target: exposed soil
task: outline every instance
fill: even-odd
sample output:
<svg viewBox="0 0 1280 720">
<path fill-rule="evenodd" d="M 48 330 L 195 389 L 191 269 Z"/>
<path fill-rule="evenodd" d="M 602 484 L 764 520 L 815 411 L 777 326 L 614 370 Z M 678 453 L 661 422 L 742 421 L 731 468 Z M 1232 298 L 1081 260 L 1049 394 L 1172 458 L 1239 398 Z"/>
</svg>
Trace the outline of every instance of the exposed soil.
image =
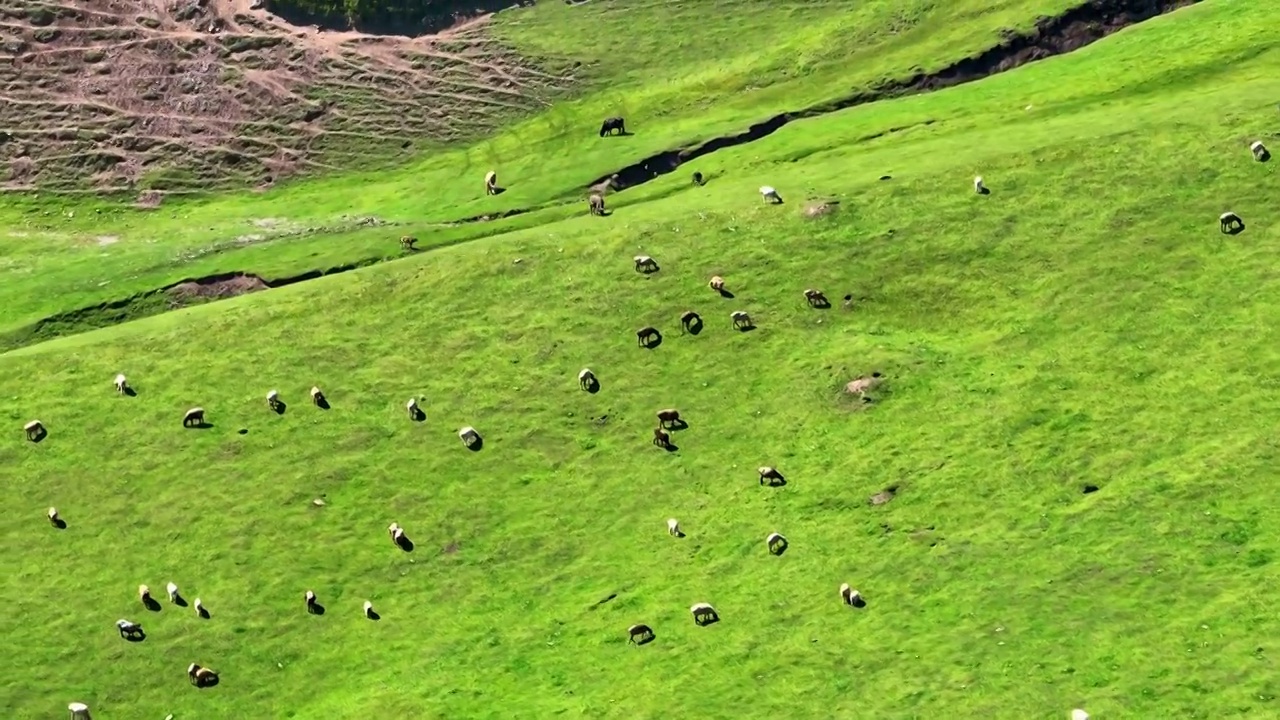
<svg viewBox="0 0 1280 720">
<path fill-rule="evenodd" d="M 192 298 L 217 299 L 232 297 L 268 288 L 267 282 L 255 275 L 238 273 L 228 275 L 183 282 L 166 289 L 166 292 L 178 302 L 182 302 Z"/>
<path fill-rule="evenodd" d="M 894 498 L 898 490 L 898 486 L 891 486 L 880 492 L 870 496 L 869 503 L 874 506 L 885 505 Z"/>
<path fill-rule="evenodd" d="M 1202 0 L 1091 0 L 1059 16 L 1040 18 L 1028 33 L 1008 32 L 1001 43 L 977 55 L 960 61 L 933 73 L 920 73 L 905 79 L 893 80 L 849 96 L 801 110 L 779 114 L 736 134 L 714 138 L 696 145 L 662 152 L 591 181 L 589 189 L 613 178 L 612 188 L 617 191 L 644 183 L 675 170 L 684 164 L 713 152 L 767 137 L 789 123 L 891 98 L 929 92 L 982 79 L 1042 59 L 1074 51 L 1127 27 L 1180 8 L 1195 4 Z"/>
<path fill-rule="evenodd" d="M 470 17 L 437 34 L 412 38 L 296 27 L 256 6 L 255 0 L 0 0 L 0 161 L 0 190 L 45 188 L 145 191 L 141 204 L 155 207 L 162 193 L 240 183 L 265 187 L 290 174 L 331 167 L 363 167 L 409 155 L 420 142 L 452 142 L 493 133 L 511 115 L 531 111 L 572 80 L 569 75 L 540 72 L 503 47 L 487 31 L 488 16 Z"/>
</svg>

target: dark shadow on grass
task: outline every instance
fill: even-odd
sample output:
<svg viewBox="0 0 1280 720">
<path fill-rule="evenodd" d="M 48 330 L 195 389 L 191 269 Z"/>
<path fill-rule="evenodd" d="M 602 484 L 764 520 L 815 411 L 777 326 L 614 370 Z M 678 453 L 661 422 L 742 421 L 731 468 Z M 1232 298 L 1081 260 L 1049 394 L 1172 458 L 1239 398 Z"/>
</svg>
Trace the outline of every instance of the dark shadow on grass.
<svg viewBox="0 0 1280 720">
<path fill-rule="evenodd" d="M 785 477 L 777 476 L 779 477 L 768 478 L 764 478 L 760 484 L 770 487 L 783 487 L 787 485 L 787 481 Z"/>
<path fill-rule="evenodd" d="M 696 336 L 700 334 L 704 327 L 704 324 L 700 316 L 699 316 L 684 327 L 689 334 Z"/>
<path fill-rule="evenodd" d="M 315 602 L 308 605 L 308 612 L 311 614 L 321 616 L 325 614 L 326 610 L 324 606 L 317 602 Z"/>
<path fill-rule="evenodd" d="M 477 436 L 474 440 L 466 445 L 467 449 L 473 452 L 478 452 L 484 447 L 484 441 L 483 437 Z"/>
<path fill-rule="evenodd" d="M 753 323 L 746 325 L 739 325 L 734 328 L 743 333 L 752 332 L 758 328 Z"/>
<path fill-rule="evenodd" d="M 381 618 L 380 614 L 375 610 L 370 609 L 366 614 L 366 617 L 371 620 L 375 621 L 379 621 Z"/>
<path fill-rule="evenodd" d="M 773 544 L 769 549 L 770 553 L 775 556 L 781 556 L 786 553 L 789 547 L 789 543 L 784 540 Z"/>
<path fill-rule="evenodd" d="M 189 429 L 206 430 L 214 428 L 214 424 L 206 421 L 201 421 L 200 423 L 186 426 Z"/>
<path fill-rule="evenodd" d="M 584 390 L 591 394 L 596 394 L 601 390 L 601 386 L 598 380 L 592 377 L 587 384 L 583 386 Z"/>
<path fill-rule="evenodd" d="M 718 292 L 722 298 L 729 299 L 734 299 L 736 296 L 731 292 L 726 289 L 720 289 Z"/>
<path fill-rule="evenodd" d="M 1245 231 L 1246 227 L 1244 221 L 1240 221 L 1223 227 L 1222 232 L 1225 234 L 1232 236 L 1238 235 Z"/>
<path fill-rule="evenodd" d="M 219 684 L 219 677 L 215 675 L 213 676 L 199 680 L 195 687 L 199 688 L 204 688 L 213 687 Z"/>
<path fill-rule="evenodd" d="M 425 412 L 416 406 L 411 412 L 410 418 L 412 422 L 421 422 L 425 421 L 426 417 Z"/>
<path fill-rule="evenodd" d="M 331 406 L 326 397 L 320 397 L 316 399 L 315 404 L 317 407 L 323 410 L 330 410 Z"/>
<path fill-rule="evenodd" d="M 664 425 L 664 429 L 668 429 L 672 431 L 681 431 L 689 428 L 689 424 L 682 417 Z"/>
<path fill-rule="evenodd" d="M 669 442 L 667 444 L 658 446 L 661 447 L 669 453 L 673 453 L 679 451 L 680 448 L 675 443 Z"/>
<path fill-rule="evenodd" d="M 412 552 L 415 547 L 414 543 L 405 535 L 400 535 L 394 542 L 403 552 Z"/>
<path fill-rule="evenodd" d="M 198 611 L 198 616 L 203 619 L 210 619 L 211 616 L 208 610 L 202 605 Z"/>
<path fill-rule="evenodd" d="M 661 345 L 663 341 L 662 333 L 655 333 L 647 336 L 639 342 L 641 347 L 647 349 L 655 349 Z"/>
<path fill-rule="evenodd" d="M 503 187 L 495 186 L 492 189 L 491 194 L 497 196 L 495 195 L 500 195 L 506 192 L 507 188 Z"/>
<path fill-rule="evenodd" d="M 144 607 L 151 612 L 160 612 L 162 608 L 160 603 L 153 598 L 148 597 L 143 602 Z"/>
<path fill-rule="evenodd" d="M 976 192 L 980 195 L 986 196 L 991 194 L 990 188 L 983 187 Z"/>
<path fill-rule="evenodd" d="M 178 594 L 173 599 L 174 604 L 180 607 L 188 607 L 189 604 L 185 598 Z"/>
<path fill-rule="evenodd" d="M 126 386 L 124 390 L 124 394 L 129 397 L 136 397 L 137 393 L 135 389 L 130 386 Z"/>
<path fill-rule="evenodd" d="M 56 529 L 63 530 L 67 529 L 67 523 L 63 519 L 59 517 L 59 518 L 52 520 L 51 523 Z"/>
<path fill-rule="evenodd" d="M 143 642 L 146 638 L 145 632 L 140 629 L 131 633 L 122 633 L 122 638 L 129 642 L 134 643 Z"/>
<path fill-rule="evenodd" d="M 34 434 L 28 435 L 28 439 L 32 442 L 37 444 L 43 441 L 48 436 L 48 432 L 41 426 Z"/>
<path fill-rule="evenodd" d="M 277 415 L 284 415 L 287 410 L 287 404 L 283 401 L 279 401 L 275 403 L 273 408 Z"/>
<path fill-rule="evenodd" d="M 695 619 L 695 623 L 699 626 L 704 627 L 719 623 L 720 619 L 717 612 L 709 617 L 705 617 L 702 619 Z"/>
<path fill-rule="evenodd" d="M 633 641 L 636 646 L 643 646 L 648 644 L 652 642 L 656 639 L 656 633 L 651 632 Z"/>
<path fill-rule="evenodd" d="M 853 598 L 850 604 L 856 608 L 864 608 L 866 605 L 866 601 L 860 596 Z"/>
</svg>

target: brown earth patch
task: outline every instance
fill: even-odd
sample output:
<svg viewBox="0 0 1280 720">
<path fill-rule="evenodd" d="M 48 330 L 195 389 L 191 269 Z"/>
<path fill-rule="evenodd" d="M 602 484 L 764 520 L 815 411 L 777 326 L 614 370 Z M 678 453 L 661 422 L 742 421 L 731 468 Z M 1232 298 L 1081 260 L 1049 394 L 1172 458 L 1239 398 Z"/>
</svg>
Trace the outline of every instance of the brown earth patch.
<svg viewBox="0 0 1280 720">
<path fill-rule="evenodd" d="M 407 157 L 421 141 L 450 142 L 489 134 L 512 115 L 531 111 L 572 80 L 567 70 L 559 74 L 538 70 L 498 43 L 487 31 L 487 15 L 472 17 L 441 33 L 419 37 L 385 36 L 297 27 L 257 7 L 255 0 L 187 0 L 139 3 L 134 0 L 0 0 L 0 129 L 0 190 L 46 188 L 174 192 L 235 184 L 267 186 L 288 175 L 332 167 L 366 167 Z M 139 202 L 152 207 L 163 195 L 151 192 Z"/>
<path fill-rule="evenodd" d="M 885 505 L 894 498 L 898 491 L 898 486 L 894 485 L 887 488 L 869 497 L 869 503 L 874 506 Z"/>
<path fill-rule="evenodd" d="M 228 276 L 218 276 L 183 282 L 169 288 L 165 291 L 178 303 L 184 304 L 194 299 L 206 300 L 227 298 L 267 289 L 268 285 L 261 277 L 249 274 L 235 274 Z"/>
</svg>

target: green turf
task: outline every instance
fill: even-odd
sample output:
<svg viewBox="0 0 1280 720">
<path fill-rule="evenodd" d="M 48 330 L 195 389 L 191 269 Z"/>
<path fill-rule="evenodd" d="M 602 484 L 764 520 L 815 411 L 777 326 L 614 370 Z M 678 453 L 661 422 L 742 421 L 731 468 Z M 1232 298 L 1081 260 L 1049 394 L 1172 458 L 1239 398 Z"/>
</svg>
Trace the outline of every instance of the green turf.
<svg viewBox="0 0 1280 720">
<path fill-rule="evenodd" d="M 36 345 L 0 357 L 2 504 L 0 631 L 10 642 L 10 671 L 0 674 L 0 706 L 10 718 L 50 717 L 75 698 L 93 704 L 96 717 L 751 717 L 1062 717 L 1079 705 L 1101 718 L 1271 717 L 1276 711 L 1275 613 L 1280 516 L 1270 498 L 1280 334 L 1275 328 L 1276 165 L 1252 162 L 1247 143 L 1276 138 L 1280 7 L 1210 0 L 1065 56 L 963 87 L 808 120 L 697 163 L 716 179 L 695 190 L 676 174 L 614 196 L 610 218 L 519 216 L 525 227 L 387 264 Z M 160 589 L 170 578 L 212 610 L 207 622 L 173 606 L 148 614 L 133 599 L 138 582 Z M 690 422 L 668 454 L 648 444 L 655 410 L 675 405 Z M 865 408 L 840 393 L 843 382 L 875 369 L 890 382 Z M 182 673 L 193 660 L 223 672 L 219 688 L 193 690 Z M 110 626 L 119 616 L 143 621 L 149 640 L 130 646 Z M 696 629 L 687 607 L 711 601 L 724 622 Z M 676 316 L 692 307 L 707 319 L 700 336 L 681 336 Z M 624 637 L 632 622 L 652 624 L 657 641 L 637 650 Z M 1216 217 L 1231 208 L 1249 224 L 1241 236 L 1220 235 Z M 418 546 L 410 555 L 393 548 L 384 531 L 397 520 Z M 21 424 L 38 416 L 52 432 L 39 446 L 22 441 Z M 652 323 L 666 334 L 656 350 L 636 348 L 634 330 Z M 862 590 L 869 606 L 857 612 L 838 604 L 841 581 Z M 214 427 L 182 431 L 181 412 L 199 403 Z M 837 307 L 811 311 L 800 296 L 804 287 L 824 288 Z M 454 434 L 469 423 L 486 437 L 482 451 L 467 453 Z M 754 471 L 776 464 L 790 484 L 761 489 Z M 579 368 L 594 367 L 604 386 L 593 396 L 576 386 Z M 109 383 L 117 371 L 133 378 L 138 397 L 115 397 Z M 653 255 L 663 269 L 648 278 L 631 270 L 635 253 Z M 778 530 L 792 542 L 784 557 L 768 556 L 763 538 Z M 760 328 L 734 333 L 727 314 L 748 309 Z M 836 214 L 809 220 L 806 203 L 838 198 Z M 56 532 L 41 517 L 47 505 L 59 506 L 70 527 Z M 312 383 L 325 388 L 333 409 L 313 408 L 305 396 Z M 277 418 L 261 398 L 275 387 L 290 406 Z M 755 189 L 773 184 L 788 202 L 765 207 Z M 421 396 L 427 422 L 411 424 L 402 406 Z M 302 611 L 307 588 L 328 608 L 323 618 Z M 720 299 L 704 283 L 723 274 L 735 298 Z M 866 499 L 891 484 L 899 495 L 877 508 Z M 680 517 L 688 538 L 665 535 L 669 516 Z M 383 615 L 377 624 L 359 616 L 367 597 Z M 971 192 L 980 173 L 993 193 Z"/>
</svg>

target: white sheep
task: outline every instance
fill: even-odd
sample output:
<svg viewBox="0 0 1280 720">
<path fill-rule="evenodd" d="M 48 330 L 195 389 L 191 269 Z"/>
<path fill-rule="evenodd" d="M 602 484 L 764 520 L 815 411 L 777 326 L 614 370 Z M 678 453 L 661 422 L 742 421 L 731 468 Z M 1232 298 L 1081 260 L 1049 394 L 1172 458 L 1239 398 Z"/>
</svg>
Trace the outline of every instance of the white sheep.
<svg viewBox="0 0 1280 720">
<path fill-rule="evenodd" d="M 390 537 L 394 540 L 397 532 L 401 530 L 401 529 L 397 522 L 392 522 L 387 529 Z"/>
<path fill-rule="evenodd" d="M 305 594 L 305 602 L 308 612 L 314 613 L 317 605 L 317 599 L 315 593 L 308 589 Z"/>
<path fill-rule="evenodd" d="M 633 258 L 635 266 L 635 270 L 638 272 L 649 272 L 657 270 L 658 268 L 656 261 L 650 256 L 646 255 L 638 255 Z"/>
<path fill-rule="evenodd" d="M 276 411 L 280 406 L 280 402 L 278 390 L 273 389 L 267 393 L 266 398 L 269 408 Z"/>
<path fill-rule="evenodd" d="M 752 320 L 749 314 L 744 311 L 735 311 L 731 313 L 731 320 L 734 327 L 740 329 L 749 328 L 753 326 Z"/>
<path fill-rule="evenodd" d="M 578 377 L 580 385 L 583 389 L 587 389 L 593 386 L 597 383 L 597 379 L 593 371 L 589 368 L 585 368 L 580 371 Z"/>
<path fill-rule="evenodd" d="M 370 619 L 374 619 L 376 613 L 374 612 L 373 605 L 371 601 L 366 600 L 363 605 L 363 610 L 365 617 Z"/>
<path fill-rule="evenodd" d="M 149 588 L 147 585 L 143 584 L 138 587 L 138 595 L 141 603 L 148 606 L 152 601 Z"/>
<path fill-rule="evenodd" d="M 1250 147 L 1252 153 L 1255 159 L 1259 161 L 1264 161 L 1269 159 L 1269 151 L 1261 141 L 1255 141 Z"/>
<path fill-rule="evenodd" d="M 49 520 L 52 525 L 57 526 L 61 521 L 60 516 L 56 507 L 49 507 L 47 514 Z"/>
<path fill-rule="evenodd" d="M 718 614 L 714 607 L 708 603 L 695 603 L 690 609 L 696 624 L 701 626 L 715 622 L 719 619 Z"/>
<path fill-rule="evenodd" d="M 133 622 L 126 619 L 119 619 L 116 624 L 119 632 L 122 638 L 130 639 L 136 636 L 140 636 L 144 635 L 143 629 L 139 623 Z"/>
<path fill-rule="evenodd" d="M 24 425 L 24 429 L 27 439 L 31 441 L 37 441 L 46 433 L 45 428 L 40 420 L 33 420 Z"/>
<path fill-rule="evenodd" d="M 310 395 L 315 405 L 319 406 L 323 406 L 326 401 L 323 393 L 318 386 L 313 386 L 310 391 Z"/>
<path fill-rule="evenodd" d="M 470 447 L 481 440 L 480 436 L 476 430 L 470 426 L 465 426 L 458 431 L 458 436 L 467 447 Z"/>
<path fill-rule="evenodd" d="M 1241 217 L 1232 211 L 1228 211 L 1223 213 L 1220 217 L 1220 228 L 1222 233 L 1229 233 L 1243 228 L 1244 224 Z"/>
<path fill-rule="evenodd" d="M 974 189 L 977 194 L 987 194 L 987 189 L 981 176 L 974 177 Z"/>
<path fill-rule="evenodd" d="M 846 583 L 840 585 L 840 596 L 843 603 L 855 607 L 863 607 L 865 602 L 859 592 Z"/>
<path fill-rule="evenodd" d="M 115 378 L 114 383 L 117 393 L 124 394 L 128 390 L 128 386 L 126 376 L 123 374 L 118 374 Z"/>
<path fill-rule="evenodd" d="M 166 584 L 166 589 L 169 600 L 176 603 L 180 597 L 178 587 L 174 582 L 170 582 Z"/>
<path fill-rule="evenodd" d="M 1090 716 L 1085 710 L 1077 708 L 1072 710 L 1071 715 L 1071 720 L 1089 720 Z"/>
<path fill-rule="evenodd" d="M 758 189 L 762 197 L 763 201 L 767 203 L 771 202 L 775 204 L 783 202 L 776 189 L 770 186 L 762 186 Z"/>
<path fill-rule="evenodd" d="M 68 705 L 70 713 L 71 720 L 91 720 L 89 708 L 85 703 L 79 702 L 73 702 Z"/>
<path fill-rule="evenodd" d="M 667 520 L 668 534 L 675 537 L 682 537 L 683 533 L 676 518 L 671 518 Z"/>
<path fill-rule="evenodd" d="M 197 597 L 193 603 L 193 608 L 198 617 L 202 617 L 202 618 L 207 616 L 207 612 L 203 604 L 201 599 Z"/>
<path fill-rule="evenodd" d="M 723 277 L 716 275 L 711 278 L 708 284 L 709 287 L 715 291 L 723 293 L 725 286 L 725 281 Z"/>
<path fill-rule="evenodd" d="M 418 419 L 420 411 L 416 398 L 411 397 L 406 404 L 406 409 L 408 414 L 411 419 Z"/>
<path fill-rule="evenodd" d="M 776 555 L 781 553 L 787 547 L 788 542 L 784 536 L 779 533 L 775 532 L 767 536 L 766 543 L 769 552 Z"/>
<path fill-rule="evenodd" d="M 485 184 L 486 194 L 492 195 L 496 194 L 497 182 L 497 176 L 495 171 L 489 171 L 485 177 Z"/>
<path fill-rule="evenodd" d="M 205 411 L 199 407 L 189 409 L 184 415 L 183 422 L 183 427 L 193 427 L 203 425 L 204 421 L 204 415 Z"/>
</svg>

